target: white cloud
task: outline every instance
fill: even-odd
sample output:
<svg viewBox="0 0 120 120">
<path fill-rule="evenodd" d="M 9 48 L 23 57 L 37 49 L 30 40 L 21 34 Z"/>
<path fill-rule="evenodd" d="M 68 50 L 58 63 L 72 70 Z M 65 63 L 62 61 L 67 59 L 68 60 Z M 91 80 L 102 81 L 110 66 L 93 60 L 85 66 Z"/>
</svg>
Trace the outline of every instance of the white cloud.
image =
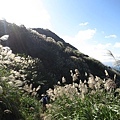
<svg viewBox="0 0 120 120">
<path fill-rule="evenodd" d="M 96 32 L 96 29 L 89 29 L 81 31 L 80 30 L 77 34 L 76 36 L 75 34 L 75 40 L 77 40 L 81 41 L 88 40 L 92 38 Z"/>
<path fill-rule="evenodd" d="M 120 47 L 120 43 L 116 44 L 115 42 L 115 44 L 109 43 L 104 44 L 100 43 L 96 44 L 88 44 L 86 41 L 86 43 L 81 45 L 79 48 L 80 51 L 98 60 L 102 62 L 102 63 L 109 62 L 107 63 L 111 62 L 114 63 L 115 61 L 112 57 L 107 54 L 108 53 L 108 49 L 109 50 L 112 52 L 116 59 L 120 59 L 119 49 Z M 119 47 L 118 49 L 114 48 L 116 47 L 114 46 Z"/>
<path fill-rule="evenodd" d="M 109 56 L 107 56 L 107 50 L 111 48 L 112 44 L 110 43 L 104 44 L 98 43 L 100 44 L 91 44 L 93 43 L 90 44 L 86 42 L 87 43 L 85 43 L 81 45 L 80 45 L 78 49 L 85 54 L 89 55 L 89 56 L 98 60 L 102 62 L 114 61 L 112 59 L 111 60 Z"/>
<path fill-rule="evenodd" d="M 110 43 L 106 43 L 106 44 L 99 43 L 96 41 L 91 40 L 92 38 L 93 40 L 93 38 L 96 33 L 96 29 L 88 29 L 86 30 L 80 31 L 75 35 L 73 37 L 67 36 L 63 36 L 63 39 L 67 42 L 71 44 L 75 47 L 81 52 L 85 54 L 90 56 L 91 57 L 96 59 L 102 62 L 112 62 L 114 61 L 111 57 L 107 55 L 107 50 L 112 50 L 110 49 L 114 50 L 113 47 L 114 46 Z M 92 41 L 89 41 L 90 40 Z"/>
<path fill-rule="evenodd" d="M 41 0 L 33 0 L 35 1 L 31 0 L 1 0 L 0 3 L 1 3 L 0 10 L 0 16 L 1 18 L 5 18 L 8 22 L 10 22 L 18 24 L 18 25 L 23 24 L 27 27 L 41 27 L 51 29 L 51 27 L 50 16 L 48 12 L 45 8 Z"/>
<path fill-rule="evenodd" d="M 87 43 L 87 41 L 93 38 L 96 32 L 96 29 L 86 29 L 88 30 L 79 31 L 76 35 L 72 37 L 68 36 L 63 36 L 63 39 L 67 42 L 71 44 L 83 53 L 88 55 L 92 57 L 94 56 L 91 56 L 96 54 L 94 54 L 96 47 L 96 45 L 91 44 L 91 45 Z"/>
<path fill-rule="evenodd" d="M 96 32 L 96 29 L 86 29 L 88 30 L 85 30 L 81 31 L 83 30 L 80 31 L 74 36 L 73 37 L 69 36 L 65 35 L 67 36 L 63 36 L 63 39 L 67 42 L 73 43 L 80 42 L 85 41 L 83 40 L 88 40 L 92 38 Z"/>
<path fill-rule="evenodd" d="M 100 43 L 96 45 L 96 48 L 100 50 L 107 49 L 108 49 L 113 45 L 110 43 L 102 44 Z"/>
<path fill-rule="evenodd" d="M 105 36 L 105 38 L 117 38 L 117 36 L 113 34 L 111 35 Z"/>
<path fill-rule="evenodd" d="M 116 42 L 114 46 L 116 48 L 120 48 L 120 42 Z"/>
<path fill-rule="evenodd" d="M 71 36 L 67 36 L 67 35 L 62 37 L 65 41 L 71 44 L 77 48 L 79 48 L 81 44 L 82 44 L 87 40 L 88 40 L 92 39 L 96 32 L 96 29 L 86 29 L 88 30 L 83 30 L 82 32 L 82 30 L 77 33 L 77 34 L 72 37 Z"/>
<path fill-rule="evenodd" d="M 81 26 L 85 26 L 89 24 L 88 22 L 86 22 L 78 24 Z"/>
</svg>

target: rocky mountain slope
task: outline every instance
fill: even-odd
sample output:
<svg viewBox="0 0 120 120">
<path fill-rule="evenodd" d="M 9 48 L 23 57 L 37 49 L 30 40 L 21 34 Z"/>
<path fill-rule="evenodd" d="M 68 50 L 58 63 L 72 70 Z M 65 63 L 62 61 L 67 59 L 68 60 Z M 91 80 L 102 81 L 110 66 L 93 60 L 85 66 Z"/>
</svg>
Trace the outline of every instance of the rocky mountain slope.
<svg viewBox="0 0 120 120">
<path fill-rule="evenodd" d="M 16 24 L 8 23 L 8 22 L 4 20 L 0 20 L 0 37 L 4 35 L 9 35 L 9 39 L 7 41 L 3 41 L 0 43 L 4 46 L 9 46 L 15 54 L 23 54 L 21 55 L 26 56 L 28 55 L 34 58 L 38 58 L 41 63 L 42 63 L 42 67 L 38 65 L 40 65 L 40 63 L 37 63 L 38 66 L 36 70 L 43 75 L 46 80 L 47 88 L 46 89 L 50 86 L 47 83 L 53 84 L 56 84 L 59 80 L 60 82 L 63 75 L 66 79 L 67 83 L 71 83 L 71 81 L 70 70 L 74 70 L 77 68 L 80 72 L 80 78 L 78 78 L 82 80 L 86 79 L 89 75 L 89 73 L 93 74 L 94 76 L 98 76 L 102 78 L 105 78 L 105 72 L 104 74 L 105 69 L 107 70 L 111 78 L 113 78 L 114 74 L 117 74 L 117 78 L 118 84 L 119 86 L 119 83 L 120 73 L 114 70 L 113 69 L 103 65 L 102 63 L 97 60 L 86 55 L 77 50 L 75 47 L 66 42 L 54 33 L 51 31 L 47 29 L 43 29 L 39 28 L 28 29 L 24 26 L 17 26 Z M 37 77 L 37 81 L 41 80 L 42 78 Z M 85 73 L 87 73 L 86 77 Z"/>
</svg>

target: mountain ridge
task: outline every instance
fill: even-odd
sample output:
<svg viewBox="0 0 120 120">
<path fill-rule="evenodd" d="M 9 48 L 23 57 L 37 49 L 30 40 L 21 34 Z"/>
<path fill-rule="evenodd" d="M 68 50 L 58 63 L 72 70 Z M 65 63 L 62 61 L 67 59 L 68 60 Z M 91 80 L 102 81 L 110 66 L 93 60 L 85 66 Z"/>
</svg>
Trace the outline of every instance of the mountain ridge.
<svg viewBox="0 0 120 120">
<path fill-rule="evenodd" d="M 105 75 L 104 70 L 106 69 L 109 73 L 112 78 L 113 78 L 114 74 L 117 74 L 118 78 L 120 77 L 120 73 L 102 64 L 101 62 L 82 53 L 73 46 L 68 43 L 67 43 L 61 38 L 54 33 L 52 31 L 40 28 L 34 28 L 28 29 L 24 26 L 18 26 L 15 24 L 9 23 L 6 21 L 2 21 L 4 20 L 0 21 L 0 37 L 5 34 L 7 34 L 10 36 L 9 37 L 8 41 L 4 41 L 0 43 L 3 44 L 1 45 L 10 47 L 15 54 L 24 54 L 32 56 L 34 58 L 38 58 L 42 61 L 44 68 L 43 72 L 44 71 L 51 76 L 50 79 L 53 77 L 54 78 L 53 83 L 55 84 L 59 81 L 57 80 L 61 80 L 62 76 L 66 76 L 64 77 L 66 78 L 68 83 L 72 82 L 71 81 L 70 70 L 73 70 L 77 68 L 80 71 L 81 75 L 80 79 L 85 80 L 83 79 L 87 79 L 85 76 L 85 72 L 93 74 L 94 76 L 98 76 L 102 78 L 105 78 Z M 49 79 L 49 78 L 50 77 L 46 78 Z M 48 79 L 49 83 L 51 80 L 49 81 Z"/>
</svg>

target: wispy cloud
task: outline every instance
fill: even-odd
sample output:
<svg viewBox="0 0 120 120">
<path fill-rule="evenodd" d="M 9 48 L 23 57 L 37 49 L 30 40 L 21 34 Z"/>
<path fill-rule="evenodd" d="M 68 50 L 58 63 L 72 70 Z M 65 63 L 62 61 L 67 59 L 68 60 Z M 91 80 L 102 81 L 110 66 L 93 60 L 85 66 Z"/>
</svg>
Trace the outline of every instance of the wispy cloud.
<svg viewBox="0 0 120 120">
<path fill-rule="evenodd" d="M 93 50 L 95 46 L 91 45 L 90 45 L 86 42 L 90 42 L 88 41 L 91 40 L 94 36 L 97 30 L 95 29 L 86 29 L 88 30 L 84 30 L 78 31 L 78 33 L 72 37 L 70 36 L 63 36 L 63 38 L 64 40 L 72 45 L 85 54 L 90 55 L 92 54 L 94 50 Z"/>
<path fill-rule="evenodd" d="M 105 38 L 116 38 L 118 37 L 114 34 L 110 34 L 112 35 L 105 36 Z"/>
<path fill-rule="evenodd" d="M 120 48 L 120 42 L 116 42 L 114 46 L 116 48 Z"/>
<path fill-rule="evenodd" d="M 92 39 L 96 32 L 96 29 L 89 29 L 85 30 L 82 30 L 77 33 L 77 34 L 72 37 L 67 35 L 62 37 L 64 38 L 63 39 L 67 42 L 71 43 L 73 45 L 78 48 L 78 46 L 80 43 L 85 41 L 86 40 Z"/>
<path fill-rule="evenodd" d="M 110 49 L 112 45 L 111 43 L 104 44 L 100 43 L 98 43 L 94 44 L 93 42 L 90 44 L 87 42 L 83 44 L 79 47 L 79 50 L 85 54 L 89 55 L 89 56 L 94 58 L 102 62 L 107 62 L 112 60 L 109 58 L 109 56 L 106 56 L 107 49 Z"/>
<path fill-rule="evenodd" d="M 78 24 L 81 26 L 85 26 L 89 24 L 88 22 L 86 22 Z"/>
<path fill-rule="evenodd" d="M 78 40 L 83 41 L 84 40 L 88 40 L 92 38 L 96 32 L 96 29 L 88 29 L 86 30 L 80 31 L 75 35 L 75 39 Z"/>
</svg>

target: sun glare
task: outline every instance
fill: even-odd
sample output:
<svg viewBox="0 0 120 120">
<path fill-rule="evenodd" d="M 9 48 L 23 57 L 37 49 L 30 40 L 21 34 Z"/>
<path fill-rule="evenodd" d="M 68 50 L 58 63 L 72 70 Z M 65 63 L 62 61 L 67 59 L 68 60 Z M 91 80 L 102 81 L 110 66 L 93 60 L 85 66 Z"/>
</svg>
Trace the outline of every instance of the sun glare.
<svg viewBox="0 0 120 120">
<path fill-rule="evenodd" d="M 50 17 L 49 15 L 43 6 L 41 0 L 0 0 L 0 19 L 5 19 L 9 22 L 16 23 L 18 25 L 23 24 L 27 27 L 44 27 L 49 28 L 51 26 L 50 23 Z"/>
<path fill-rule="evenodd" d="M 14 0 L 0 0 L 1 5 L 0 6 L 0 16 L 1 18 L 5 18 L 7 20 L 11 22 L 19 22 L 20 21 L 20 17 L 22 13 L 24 8 L 22 7 L 21 4 L 21 2 Z M 20 7 L 21 6 L 21 10 Z"/>
</svg>

